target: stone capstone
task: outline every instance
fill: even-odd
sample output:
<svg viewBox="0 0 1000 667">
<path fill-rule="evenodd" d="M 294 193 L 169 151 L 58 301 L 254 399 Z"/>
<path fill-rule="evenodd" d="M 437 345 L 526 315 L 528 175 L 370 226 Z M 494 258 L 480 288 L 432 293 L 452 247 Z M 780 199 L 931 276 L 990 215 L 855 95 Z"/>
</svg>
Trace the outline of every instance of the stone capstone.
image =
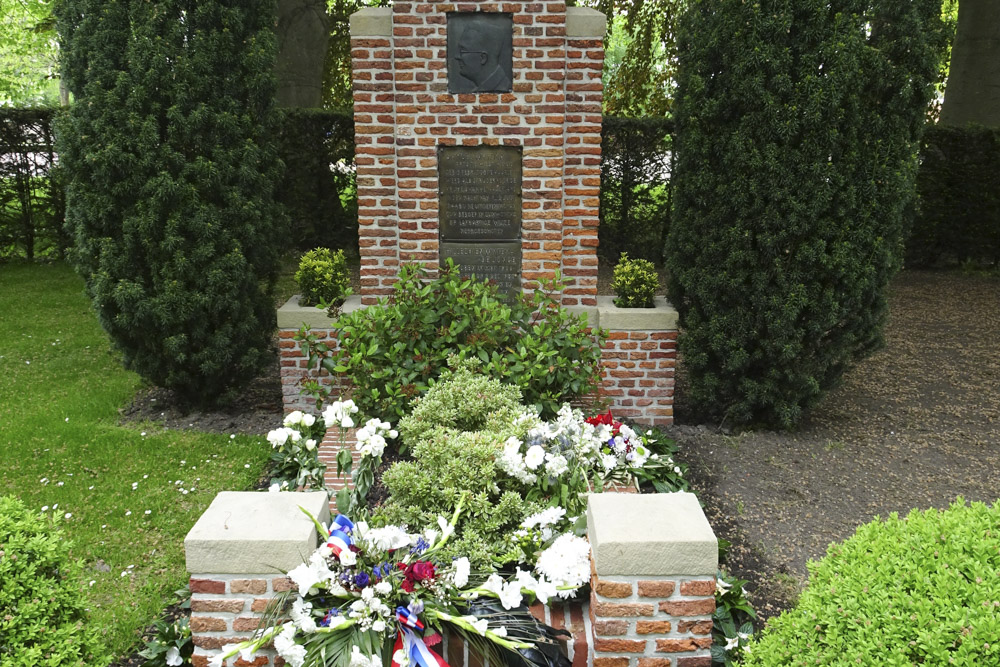
<svg viewBox="0 0 1000 667">
<path fill-rule="evenodd" d="M 187 572 L 201 574 L 239 574 L 272 572 L 276 574 L 292 569 L 306 560 L 319 544 L 314 524 L 299 508 L 305 509 L 322 523 L 329 523 L 330 516 L 327 492 L 268 493 L 252 492 L 220 492 L 184 539 Z"/>
</svg>

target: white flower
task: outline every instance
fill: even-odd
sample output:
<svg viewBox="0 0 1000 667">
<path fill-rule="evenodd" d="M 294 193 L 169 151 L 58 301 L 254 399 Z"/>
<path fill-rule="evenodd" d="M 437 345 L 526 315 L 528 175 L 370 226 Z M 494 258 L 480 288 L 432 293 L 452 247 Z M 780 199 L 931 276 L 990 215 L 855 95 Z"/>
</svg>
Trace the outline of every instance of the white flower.
<svg viewBox="0 0 1000 667">
<path fill-rule="evenodd" d="M 374 591 L 370 588 L 365 587 L 361 592 L 361 599 L 365 601 L 370 603 L 374 598 Z M 371 607 L 371 604 L 367 605 Z"/>
<path fill-rule="evenodd" d="M 387 551 L 405 547 L 411 545 L 411 537 L 408 533 L 398 526 L 393 525 L 382 528 L 371 529 L 364 532 L 361 538 L 365 543 L 379 550 L 383 550 Z"/>
<path fill-rule="evenodd" d="M 590 580 L 590 545 L 586 540 L 571 533 L 565 533 L 557 538 L 550 547 L 544 550 L 539 556 L 535 569 L 550 581 L 560 587 L 569 586 L 575 589 Z M 560 597 L 570 597 L 574 591 L 559 591 Z"/>
<path fill-rule="evenodd" d="M 732 584 L 729 583 L 720 578 L 716 578 L 716 594 L 724 594 L 731 588 Z"/>
<path fill-rule="evenodd" d="M 503 581 L 498 574 L 494 573 L 493 572 L 483 584 L 481 588 L 499 595 L 502 591 Z"/>
<path fill-rule="evenodd" d="M 289 615 L 293 622 L 306 633 L 316 632 L 317 626 L 311 614 L 312 610 L 312 604 L 299 597 L 293 603 Z"/>
<path fill-rule="evenodd" d="M 443 516 L 438 516 L 437 521 L 438 525 L 441 530 L 442 536 L 442 540 L 450 536 L 454 532 L 454 528 Z"/>
<path fill-rule="evenodd" d="M 406 667 L 409 662 L 409 658 L 402 649 L 398 649 L 393 653 L 392 658 L 392 662 L 401 666 L 399 667 Z"/>
<path fill-rule="evenodd" d="M 485 636 L 485 634 L 488 628 L 488 621 L 485 619 L 477 619 L 471 621 L 471 624 L 476 631 L 481 635 Z M 475 618 L 473 617 L 466 617 L 469 618 Z"/>
<path fill-rule="evenodd" d="M 223 667 L 223 653 L 220 653 L 213 656 L 208 663 L 209 667 Z"/>
<path fill-rule="evenodd" d="M 492 631 L 495 636 L 503 638 L 508 636 L 508 629 L 504 626 L 500 626 L 500 627 Z"/>
<path fill-rule="evenodd" d="M 738 647 L 739 643 L 739 639 L 736 637 L 731 637 L 733 638 L 728 638 L 725 647 L 725 651 L 729 651 L 733 649 Z"/>
<path fill-rule="evenodd" d="M 376 656 L 367 656 L 362 654 L 358 646 L 354 645 L 352 648 L 349 667 L 380 667 L 382 661 Z"/>
<path fill-rule="evenodd" d="M 349 549 L 344 549 L 339 555 L 339 560 L 342 565 L 347 566 L 351 566 L 355 565 L 357 561 L 356 554 Z"/>
<path fill-rule="evenodd" d="M 301 420 L 301 424 L 306 427 L 311 427 L 315 423 L 316 419 L 314 415 L 310 414 L 304 414 Z"/>
<path fill-rule="evenodd" d="M 380 619 L 375 621 L 372 625 L 372 629 L 376 632 L 380 633 L 385 631 L 386 625 L 383 620 Z"/>
<path fill-rule="evenodd" d="M 301 667 L 304 663 L 306 655 L 306 648 L 295 643 L 295 626 L 291 624 L 287 624 L 281 633 L 276 636 L 274 640 L 275 648 L 281 657 L 285 659 L 292 667 Z"/>
<path fill-rule="evenodd" d="M 568 471 L 568 466 L 566 458 L 560 454 L 553 455 L 548 453 L 546 456 L 546 472 L 550 475 L 557 477 Z"/>
<path fill-rule="evenodd" d="M 617 466 L 618 461 L 617 457 L 611 454 L 601 454 L 600 461 L 601 465 L 605 470 L 605 472 L 609 472 Z"/>
<path fill-rule="evenodd" d="M 524 462 L 526 467 L 532 470 L 537 469 L 544 461 L 545 453 L 541 446 L 537 445 L 533 445 L 528 450 L 525 456 Z"/>
<path fill-rule="evenodd" d="M 377 583 L 374 587 L 376 592 L 382 595 L 386 595 L 390 594 L 392 590 L 392 584 L 386 581 L 382 581 Z"/>
<path fill-rule="evenodd" d="M 529 516 L 521 523 L 521 527 L 529 529 L 537 526 L 542 527 L 555 525 L 562 520 L 566 513 L 565 508 L 558 507 L 550 507 L 546 509 Z"/>
<path fill-rule="evenodd" d="M 499 600 L 505 609 L 512 609 L 521 605 L 522 600 L 521 587 L 519 583 L 515 582 L 511 582 L 503 586 L 499 596 Z"/>
<path fill-rule="evenodd" d="M 284 445 L 288 438 L 290 429 L 284 428 L 280 428 L 269 431 L 266 437 L 273 449 Z"/>
<path fill-rule="evenodd" d="M 455 585 L 460 588 L 465 587 L 468 583 L 470 571 L 470 560 L 466 557 L 462 557 L 454 561 L 455 569 Z"/>
<path fill-rule="evenodd" d="M 292 426 L 297 425 L 301 423 L 304 416 L 303 412 L 296 410 L 289 414 L 284 418 L 283 423 L 286 426 Z"/>
<path fill-rule="evenodd" d="M 317 444 L 315 439 L 307 439 L 305 443 L 305 446 L 308 451 L 313 451 L 311 450 L 315 449 L 316 445 Z"/>
<path fill-rule="evenodd" d="M 269 488 L 268 491 L 272 493 L 276 493 L 281 491 L 281 487 L 279 483 L 275 482 L 277 483 L 273 483 Z"/>
<path fill-rule="evenodd" d="M 171 667 L 175 667 L 183 664 L 183 660 L 180 655 L 179 649 L 176 647 L 170 647 L 166 653 L 165 660 L 166 664 Z"/>
<path fill-rule="evenodd" d="M 328 425 L 336 424 L 344 429 L 353 428 L 354 422 L 350 415 L 358 413 L 358 408 L 351 399 L 345 401 L 338 401 L 328 405 L 322 415 L 325 423 Z"/>
</svg>

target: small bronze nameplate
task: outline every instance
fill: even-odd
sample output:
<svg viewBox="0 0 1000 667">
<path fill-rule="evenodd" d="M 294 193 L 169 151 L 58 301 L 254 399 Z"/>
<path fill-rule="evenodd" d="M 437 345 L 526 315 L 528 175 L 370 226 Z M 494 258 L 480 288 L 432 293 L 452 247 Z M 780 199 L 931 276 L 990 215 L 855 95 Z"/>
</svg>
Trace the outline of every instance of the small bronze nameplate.
<svg viewBox="0 0 1000 667">
<path fill-rule="evenodd" d="M 454 146 L 440 146 L 438 152 L 440 239 L 446 241 L 512 240 L 520 239 L 522 198 L 522 147 L 482 146 L 466 147 Z"/>
<path fill-rule="evenodd" d="M 474 275 L 478 280 L 491 280 L 496 282 L 501 293 L 509 295 L 518 294 L 521 290 L 521 242 L 484 243 L 462 243 L 440 242 L 440 256 L 442 263 L 449 257 L 459 266 L 460 276 L 467 277 Z"/>
<path fill-rule="evenodd" d="M 450 93 L 512 92 L 512 51 L 513 24 L 512 13 L 450 12 L 447 16 L 447 42 L 448 88 Z"/>
</svg>

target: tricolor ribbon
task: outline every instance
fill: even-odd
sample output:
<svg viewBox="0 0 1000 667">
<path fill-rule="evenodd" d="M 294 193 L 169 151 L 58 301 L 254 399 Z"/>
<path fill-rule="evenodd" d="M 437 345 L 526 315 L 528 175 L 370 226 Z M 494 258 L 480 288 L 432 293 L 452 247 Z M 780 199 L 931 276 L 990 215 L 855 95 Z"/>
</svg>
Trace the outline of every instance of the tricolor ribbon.
<svg viewBox="0 0 1000 667">
<path fill-rule="evenodd" d="M 335 555 L 339 555 L 342 551 L 349 549 L 350 546 L 354 544 L 351 534 L 354 528 L 354 524 L 344 515 L 338 514 L 332 523 L 327 545 L 332 550 Z"/>
<path fill-rule="evenodd" d="M 400 627 L 395 643 L 393 656 L 392 667 L 403 667 L 395 658 L 396 652 L 402 650 L 409 660 L 409 667 L 449 667 L 442 657 L 426 646 L 423 639 L 414 632 L 414 628 L 422 632 L 425 627 L 416 614 L 412 613 L 405 607 L 399 606 L 397 610 L 397 617 Z"/>
</svg>

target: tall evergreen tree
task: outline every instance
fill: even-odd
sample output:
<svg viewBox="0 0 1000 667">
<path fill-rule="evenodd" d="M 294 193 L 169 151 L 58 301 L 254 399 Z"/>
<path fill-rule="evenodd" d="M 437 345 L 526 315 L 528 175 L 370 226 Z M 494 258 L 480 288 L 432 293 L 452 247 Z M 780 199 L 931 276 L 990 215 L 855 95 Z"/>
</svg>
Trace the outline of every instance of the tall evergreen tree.
<svg viewBox="0 0 1000 667">
<path fill-rule="evenodd" d="M 275 315 L 271 294 L 278 267 L 278 232 L 284 218 L 272 195 L 281 167 L 273 142 L 275 0 L 62 0 L 57 17 L 62 43 L 64 76 L 77 100 L 58 128 L 59 154 L 67 179 L 67 219 L 77 242 L 73 254 L 103 326 L 123 353 L 126 366 L 158 385 L 176 390 L 182 398 L 203 404 L 223 399 L 258 374 L 271 357 Z"/>
<path fill-rule="evenodd" d="M 904 214 L 913 203 L 917 145 L 941 52 L 940 0 L 756 0 L 692 0 L 680 27 L 674 212 L 666 249 L 671 273 L 670 295 L 681 315 L 681 349 L 691 377 L 691 399 L 736 423 L 762 422 L 789 427 L 858 359 L 880 347 L 887 310 L 885 290 L 900 261 Z"/>
</svg>

